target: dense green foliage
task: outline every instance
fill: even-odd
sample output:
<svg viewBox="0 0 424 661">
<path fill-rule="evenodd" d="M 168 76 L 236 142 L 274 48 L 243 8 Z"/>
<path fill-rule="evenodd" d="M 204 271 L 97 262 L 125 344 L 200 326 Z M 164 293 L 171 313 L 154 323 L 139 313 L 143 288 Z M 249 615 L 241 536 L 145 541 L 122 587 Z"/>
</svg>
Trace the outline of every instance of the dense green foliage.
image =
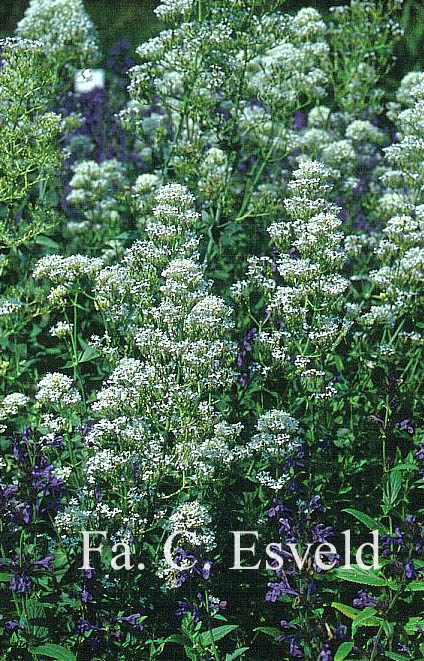
<svg viewBox="0 0 424 661">
<path fill-rule="evenodd" d="M 270 661 L 274 659 L 414 661 L 424 658 L 424 509 L 421 497 L 424 481 L 423 367 L 424 323 L 424 73 L 406 70 L 420 63 L 421 9 L 417 3 L 379 0 L 318 9 L 263 0 L 166 0 L 157 6 L 154 26 L 124 33 L 134 6 L 113 12 L 81 0 L 32 0 L 13 37 L 1 42 L 0 99 L 0 657 L 3 661 L 176 659 Z M 74 74 L 102 62 L 107 68 L 106 89 L 74 93 Z M 241 538 L 243 566 L 262 561 L 257 569 L 235 568 L 234 531 L 256 531 L 256 558 L 247 551 L 255 536 Z M 91 545 L 103 544 L 103 554 L 90 554 L 91 568 L 82 568 L 83 531 L 102 531 Z M 111 47 L 117 35 L 142 41 L 134 53 L 127 41 Z M 344 555 L 349 530 L 353 563 Z M 172 534 L 171 564 L 163 546 Z M 369 543 L 377 539 L 378 567 Z"/>
</svg>

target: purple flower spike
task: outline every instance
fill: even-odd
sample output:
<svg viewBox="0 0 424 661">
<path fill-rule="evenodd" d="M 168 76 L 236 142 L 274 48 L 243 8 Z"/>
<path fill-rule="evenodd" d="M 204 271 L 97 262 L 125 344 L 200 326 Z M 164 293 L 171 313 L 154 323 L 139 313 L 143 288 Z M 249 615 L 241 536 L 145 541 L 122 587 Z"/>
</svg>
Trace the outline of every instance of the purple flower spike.
<svg viewBox="0 0 424 661">
<path fill-rule="evenodd" d="M 28 594 L 32 592 L 33 586 L 33 582 L 30 576 L 29 576 L 24 573 L 20 574 L 14 573 L 11 579 L 10 586 L 11 590 L 20 594 Z"/>
</svg>

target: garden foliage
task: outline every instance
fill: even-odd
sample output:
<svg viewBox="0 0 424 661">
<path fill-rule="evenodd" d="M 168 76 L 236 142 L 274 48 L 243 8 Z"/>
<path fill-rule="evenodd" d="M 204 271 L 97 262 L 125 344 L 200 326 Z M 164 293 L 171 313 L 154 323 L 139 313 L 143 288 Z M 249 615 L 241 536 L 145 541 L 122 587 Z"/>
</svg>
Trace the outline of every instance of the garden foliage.
<svg viewBox="0 0 424 661">
<path fill-rule="evenodd" d="M 95 65 L 101 57 L 95 30 L 80 0 L 32 0 L 12 39 L 1 41 L 0 96 L 0 393 L 0 658 L 9 661 L 32 659 L 147 659 L 236 660 L 308 659 L 315 661 L 424 659 L 424 509 L 421 505 L 424 473 L 423 381 L 424 305 L 424 73 L 409 72 L 392 95 L 385 85 L 396 44 L 404 38 L 398 24 L 401 1 L 353 1 L 324 17 L 310 6 L 288 14 L 277 2 L 234 0 L 164 0 L 155 10 L 166 29 L 137 48 L 138 63 L 131 63 L 125 42 L 108 53 L 107 87 L 80 96 L 71 91 L 74 72 Z M 352 553 L 379 532 L 379 568 L 365 570 L 343 556 L 346 529 L 351 531 Z M 257 570 L 234 570 L 233 531 L 257 531 L 257 558 L 245 553 L 246 564 L 262 563 Z M 103 555 L 91 554 L 92 569 L 82 569 L 82 531 L 103 531 Z M 296 543 L 301 551 L 331 542 L 318 564 L 312 552 L 300 569 L 286 549 Z M 111 564 L 123 541 L 131 547 L 131 566 L 117 571 Z M 164 560 L 163 545 L 174 533 L 173 566 Z M 274 552 L 274 563 L 265 567 L 266 545 Z"/>
</svg>

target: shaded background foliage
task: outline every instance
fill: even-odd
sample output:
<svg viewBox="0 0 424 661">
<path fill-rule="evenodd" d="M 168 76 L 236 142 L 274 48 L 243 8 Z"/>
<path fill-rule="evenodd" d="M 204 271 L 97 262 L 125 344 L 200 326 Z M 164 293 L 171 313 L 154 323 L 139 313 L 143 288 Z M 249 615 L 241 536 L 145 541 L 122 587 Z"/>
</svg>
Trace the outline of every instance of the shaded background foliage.
<svg viewBox="0 0 424 661">
<path fill-rule="evenodd" d="M 357 391 L 363 393 L 363 398 L 358 397 L 356 401 L 352 400 L 352 407 L 356 406 L 361 412 L 361 421 L 354 423 L 358 425 L 359 447 L 359 456 L 353 469 L 349 472 L 349 467 L 346 462 L 335 475 L 331 474 L 331 483 L 326 481 L 328 477 L 323 470 L 324 479 L 320 484 L 328 494 L 330 500 L 332 495 L 339 505 L 349 505 L 364 508 L 368 511 L 372 511 L 374 503 L 378 502 L 377 484 L 378 486 L 377 472 L 368 470 L 369 484 L 364 479 L 363 466 L 367 463 L 369 446 L 368 437 L 368 431 L 362 421 L 365 413 L 373 413 L 376 423 L 383 424 L 383 418 L 387 421 L 390 434 L 389 441 L 392 445 L 391 449 L 394 453 L 398 434 L 413 433 L 404 431 L 412 426 L 410 418 L 420 418 L 413 408 L 408 408 L 407 403 L 414 400 L 414 392 L 409 398 L 407 393 L 396 390 L 395 370 L 390 369 L 383 366 L 375 374 L 374 380 L 369 386 L 369 391 L 364 392 L 364 387 L 357 387 Z M 107 54 L 111 47 L 118 41 L 123 38 L 129 39 L 134 47 L 156 33 L 162 27 L 154 18 L 153 10 L 156 3 L 139 0 L 138 2 L 128 0 L 124 3 L 119 3 L 108 0 L 86 0 L 86 4 L 92 18 L 99 30 L 103 51 Z M 404 4 L 403 15 L 403 23 L 406 36 L 397 51 L 398 57 L 396 65 L 392 73 L 385 82 L 389 89 L 393 89 L 397 81 L 408 70 L 422 68 L 422 41 L 424 30 L 424 9 L 416 2 L 408 2 Z M 83 608 L 88 614 L 88 620 L 79 620 L 78 628 L 78 634 L 84 631 L 83 627 L 90 627 L 94 629 L 98 626 L 86 623 L 95 621 L 96 613 L 100 610 L 100 617 L 109 623 L 106 619 L 109 615 L 105 608 L 103 612 L 98 607 L 99 603 L 95 599 L 91 606 L 92 593 L 101 594 L 101 585 L 92 587 L 89 583 L 89 591 L 85 584 L 82 591 L 78 592 L 82 586 L 77 584 L 78 579 L 71 573 L 76 571 L 72 565 L 69 575 L 69 590 L 60 590 L 65 599 L 75 598 L 75 603 L 80 604 L 77 600 L 80 596 Z M 81 109 L 94 134 L 97 132 L 102 134 L 103 141 L 96 145 L 95 157 L 100 161 L 106 156 L 114 156 L 115 154 L 106 154 L 102 151 L 105 140 L 103 132 L 98 129 L 103 126 L 105 115 L 113 116 L 113 112 L 109 112 L 108 100 L 97 92 L 86 101 L 93 104 Z M 259 576 L 255 578 L 251 582 L 243 585 L 245 593 L 241 592 L 240 601 L 231 594 L 227 616 L 233 620 L 237 617 L 237 612 L 243 612 L 243 628 L 250 631 L 257 623 L 256 617 L 257 613 L 246 608 L 243 602 L 244 595 L 248 593 L 259 594 L 262 600 L 263 584 Z M 50 480 L 51 472 L 51 467 L 40 463 L 29 475 L 24 472 L 25 449 L 17 447 L 14 451 L 18 461 L 22 463 L 23 467 L 20 474 L 20 480 L 23 485 L 29 484 L 32 490 L 35 477 L 35 487 L 44 493 L 44 480 Z M 22 2 L 18 0 L 9 9 L 0 8 L 4 14 L 0 14 L 0 29 L 12 33 L 16 23 L 22 16 L 28 1 Z M 244 516 L 249 516 L 253 521 L 257 521 L 259 514 L 256 510 L 266 503 L 261 502 L 258 506 L 250 492 L 243 492 L 243 482 L 237 482 L 236 494 L 240 490 L 246 502 L 243 502 L 243 511 L 247 510 Z M 349 443 L 349 430 L 345 425 L 343 414 L 335 419 L 338 433 L 335 448 L 346 448 Z M 289 592 L 284 595 L 285 584 L 272 584 L 273 590 L 266 598 L 266 607 L 267 621 L 277 622 L 277 618 L 271 613 L 272 604 L 277 598 L 279 589 L 284 596 L 289 596 Z M 304 5 L 311 5 L 325 11 L 332 5 L 340 4 L 341 0 L 334 2 L 310 2 L 303 0 L 303 2 L 295 2 L 279 3 L 294 11 Z M 14 583 L 13 590 L 18 589 L 24 594 L 29 591 L 31 578 L 24 573 L 18 574 L 19 582 Z M 305 515 L 312 502 L 318 503 L 320 496 L 317 492 L 309 502 L 305 501 L 293 515 L 294 519 L 298 520 Z M 317 448 L 317 466 L 323 465 L 324 461 L 328 462 L 329 452 L 326 445 L 319 441 Z M 277 629 L 277 637 L 282 638 L 286 645 L 290 644 L 294 652 L 293 656 L 300 656 L 293 646 L 296 641 L 291 628 L 285 636 L 285 628 L 282 635 Z M 383 399 L 387 400 L 394 393 L 401 395 L 405 398 L 398 403 L 393 396 L 393 412 L 387 403 L 385 413 L 380 413 Z M 251 658 L 263 658 L 263 642 L 260 638 L 259 641 L 254 640 Z M 131 616 L 120 616 L 124 625 L 129 625 L 139 620 L 140 614 L 134 612 Z M 369 604 L 373 605 L 376 598 L 363 592 L 360 608 Z M 350 393 L 357 381 L 353 384 L 346 379 L 345 384 L 339 385 L 340 389 L 345 388 L 345 396 L 348 401 Z M 326 622 L 327 614 L 319 611 L 321 601 L 317 601 L 314 607 L 314 617 L 318 617 Z M 117 103 L 118 107 L 121 99 L 115 96 L 116 89 L 107 85 L 106 94 L 110 91 L 111 103 Z M 115 640 L 103 640 L 104 653 L 115 654 L 111 650 Z M 178 602 L 180 615 L 192 607 L 188 600 Z M 318 658 L 322 661 L 330 659 L 327 642 Z M 52 634 L 56 640 L 61 640 L 61 619 Z M 412 579 L 415 571 L 408 561 L 407 568 L 409 574 L 408 579 Z M 227 584 L 224 579 L 218 591 L 218 595 L 225 594 L 225 588 Z M 344 485 L 346 472 L 350 473 L 350 483 L 348 487 Z M 48 562 L 49 556 L 45 556 L 41 566 L 48 570 Z M 321 530 L 320 526 L 324 526 L 324 531 L 330 529 L 324 525 L 328 521 L 324 519 L 325 523 L 313 523 Z M 60 492 L 63 486 L 60 481 L 55 483 L 56 492 Z M 38 568 L 33 565 L 28 567 L 35 572 L 36 581 L 38 579 Z M 279 652 L 273 653 L 267 651 L 267 658 L 274 658 Z M 169 602 L 166 607 L 171 622 L 172 615 Z M 324 584 L 322 593 L 333 594 Z M 51 362 L 56 355 L 52 347 L 52 353 L 48 355 Z M 348 599 L 352 600 L 354 595 L 348 587 Z M 345 635 L 345 630 L 341 627 L 337 630 L 341 636 Z M 22 518 L 28 517 L 26 509 L 22 508 Z M 331 457 L 335 462 L 336 452 L 333 448 Z M 113 629 L 112 634 L 121 635 L 121 631 Z M 403 363 L 396 366 L 399 372 L 404 367 Z M 47 508 L 51 503 L 43 501 L 43 508 Z M 56 585 L 51 589 L 58 594 L 59 590 Z M 84 647 L 81 654 L 91 654 Z M 85 366 L 88 361 L 83 360 L 83 353 L 80 361 Z M 358 355 L 354 353 L 351 360 L 356 361 Z M 162 604 L 167 600 L 161 599 L 160 607 L 166 609 Z M 415 541 L 410 530 L 411 526 L 407 531 L 411 536 L 413 542 Z M 315 508 L 317 512 L 321 512 L 319 503 Z M 276 514 L 270 513 L 268 518 L 274 518 Z M 116 616 L 114 621 L 109 624 L 116 626 Z M 401 441 L 404 446 L 406 441 L 402 436 Z M 238 520 L 231 527 L 237 528 Z M 114 604 L 115 611 L 121 604 Z M 393 493 L 389 489 L 387 499 Z M 28 496 L 29 501 L 33 495 L 31 491 Z M 13 620 L 8 626 L 13 626 L 16 624 Z M 366 495 L 366 501 L 362 493 L 365 489 Z M 337 371 L 334 378 L 340 379 Z M 382 471 L 387 472 L 385 463 Z M 67 363 L 66 369 L 73 367 Z M 290 527 L 296 523 L 289 521 Z M 362 450 L 361 441 L 366 449 Z M 107 55 L 104 63 L 107 67 Z M 273 405 L 271 399 L 267 405 Z M 228 518 L 228 512 L 222 513 Z M 88 647 L 88 635 L 85 643 Z M 310 532 L 308 528 L 308 534 L 306 538 L 309 538 Z M 113 607 L 109 601 L 108 608 Z M 330 367 L 339 368 L 336 364 Z M 84 374 L 88 376 L 88 368 Z M 397 474 L 393 472 L 392 474 L 395 478 Z M 220 500 L 215 494 L 215 500 Z M 222 524 L 219 529 L 225 529 Z M 400 490 L 400 483 L 396 489 Z M 28 436 L 28 431 L 23 433 Z M 359 600 L 354 600 L 353 605 Z M 34 335 L 38 333 L 36 328 Z M 152 586 L 156 589 L 156 583 Z M 307 588 L 309 594 L 309 582 Z M 405 658 L 398 655 L 397 658 Z M 43 346 L 40 341 L 39 346 Z M 232 512 L 234 508 L 229 508 Z M 411 613 L 416 612 L 411 609 Z M 260 657 L 255 654 L 260 653 Z M 172 658 L 182 658 L 174 656 Z"/>
<path fill-rule="evenodd" d="M 134 48 L 142 42 L 158 33 L 163 26 L 156 18 L 153 10 L 159 4 L 158 0 L 86 0 L 85 5 L 99 32 L 101 44 L 105 53 L 120 39 L 125 38 L 130 40 Z M 421 0 L 405 0 L 401 23 L 405 33 L 405 38 L 397 49 L 397 62 L 387 82 L 388 87 L 393 88 L 405 73 L 412 70 L 424 69 L 424 6 Z M 21 19 L 30 0 L 13 0 L 12 2 L 3 0 L 0 6 L 0 35 L 5 36 L 13 33 L 17 22 Z M 312 6 L 326 13 L 331 7 L 343 4 L 342 0 L 308 0 L 289 0 L 278 4 L 293 12 L 304 6 Z"/>
</svg>

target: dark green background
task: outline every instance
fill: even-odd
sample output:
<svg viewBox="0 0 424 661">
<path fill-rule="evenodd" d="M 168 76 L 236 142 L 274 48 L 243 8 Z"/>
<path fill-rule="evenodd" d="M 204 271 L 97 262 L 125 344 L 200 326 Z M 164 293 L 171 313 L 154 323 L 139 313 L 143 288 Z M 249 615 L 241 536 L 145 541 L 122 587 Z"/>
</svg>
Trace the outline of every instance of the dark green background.
<svg viewBox="0 0 424 661">
<path fill-rule="evenodd" d="M 98 29 L 104 52 L 120 39 L 125 38 L 129 39 L 134 47 L 146 39 L 157 33 L 162 27 L 155 18 L 153 8 L 159 4 L 159 0 L 85 0 L 85 5 Z M 424 68 L 424 0 L 405 0 L 402 12 L 402 25 L 405 31 L 405 37 L 397 50 L 397 62 L 391 82 L 394 83 L 393 78 L 398 80 L 407 71 L 420 69 Z M 0 0 L 0 34 L 4 36 L 13 33 L 16 24 L 23 15 L 30 0 Z M 325 12 L 330 7 L 345 3 L 349 0 L 287 0 L 287 2 L 281 2 L 281 6 L 293 11 L 303 6 L 313 6 Z"/>
<path fill-rule="evenodd" d="M 85 0 L 84 3 L 99 32 L 103 48 L 105 51 L 117 41 L 122 38 L 129 38 L 134 46 L 157 32 L 161 26 L 157 23 L 152 9 L 160 3 L 155 0 Z M 30 0 L 0 0 L 0 30 L 3 35 L 12 33 L 17 23 L 23 15 Z"/>
</svg>

